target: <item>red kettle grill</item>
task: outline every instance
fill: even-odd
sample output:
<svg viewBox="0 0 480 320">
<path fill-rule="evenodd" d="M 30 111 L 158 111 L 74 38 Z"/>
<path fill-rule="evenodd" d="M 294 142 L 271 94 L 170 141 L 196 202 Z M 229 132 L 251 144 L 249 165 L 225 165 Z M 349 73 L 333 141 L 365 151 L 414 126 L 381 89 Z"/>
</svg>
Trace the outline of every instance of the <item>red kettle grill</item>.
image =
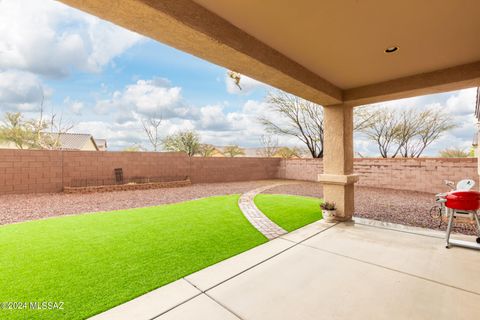
<svg viewBox="0 0 480 320">
<path fill-rule="evenodd" d="M 480 249 L 480 224 L 477 212 L 480 208 L 480 192 L 467 190 L 469 191 L 453 191 L 446 194 L 445 199 L 445 206 L 447 211 L 448 223 L 446 234 L 446 247 L 448 248 L 452 245 L 476 249 Z M 450 239 L 450 235 L 452 230 L 454 217 L 457 210 L 463 212 L 461 213 L 470 212 L 473 216 L 477 226 L 477 236 L 476 243 L 462 240 Z"/>
</svg>

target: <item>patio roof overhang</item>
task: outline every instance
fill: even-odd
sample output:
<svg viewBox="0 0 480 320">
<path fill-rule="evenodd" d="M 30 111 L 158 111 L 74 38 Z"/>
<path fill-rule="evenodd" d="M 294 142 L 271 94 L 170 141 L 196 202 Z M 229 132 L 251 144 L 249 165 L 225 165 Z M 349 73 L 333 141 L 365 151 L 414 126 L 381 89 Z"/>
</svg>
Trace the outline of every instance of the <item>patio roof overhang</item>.
<svg viewBox="0 0 480 320">
<path fill-rule="evenodd" d="M 228 1 L 203 0 L 60 0 L 65 3 L 209 61 L 325 106 L 340 104 L 358 105 L 458 89 L 480 85 L 480 18 L 480 2 L 471 0 L 443 1 L 384 1 L 380 0 L 358 1 L 303 1 L 299 2 L 281 1 L 234 0 Z M 383 52 L 389 46 L 399 46 L 399 51 L 389 54 Z"/>
</svg>

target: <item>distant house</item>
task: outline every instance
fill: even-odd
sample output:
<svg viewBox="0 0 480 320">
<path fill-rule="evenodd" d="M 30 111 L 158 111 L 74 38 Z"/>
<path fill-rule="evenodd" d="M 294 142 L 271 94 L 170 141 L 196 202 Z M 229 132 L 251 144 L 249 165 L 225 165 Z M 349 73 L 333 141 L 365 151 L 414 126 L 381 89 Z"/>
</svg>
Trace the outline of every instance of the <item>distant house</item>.
<svg viewBox="0 0 480 320">
<path fill-rule="evenodd" d="M 107 143 L 105 139 L 94 139 L 91 134 L 67 133 L 59 134 L 59 141 L 60 145 L 58 149 L 62 150 L 91 151 L 106 151 L 107 147 Z M 0 149 L 17 149 L 16 144 L 9 142 L 0 142 Z"/>
<path fill-rule="evenodd" d="M 94 139 L 95 142 L 97 146 L 99 152 L 100 151 L 106 151 L 108 146 L 107 145 L 107 140 L 105 139 Z"/>
<path fill-rule="evenodd" d="M 88 134 L 64 133 L 65 134 L 60 134 L 59 138 L 60 144 L 60 148 L 58 149 L 65 150 L 91 151 L 100 151 L 92 135 Z"/>
</svg>

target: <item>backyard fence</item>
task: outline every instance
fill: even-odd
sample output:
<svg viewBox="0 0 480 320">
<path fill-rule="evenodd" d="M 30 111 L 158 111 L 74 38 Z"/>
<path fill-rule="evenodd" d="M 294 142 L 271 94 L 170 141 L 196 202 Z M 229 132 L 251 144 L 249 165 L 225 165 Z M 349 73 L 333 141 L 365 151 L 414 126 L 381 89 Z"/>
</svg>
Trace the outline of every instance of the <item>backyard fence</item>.
<svg viewBox="0 0 480 320">
<path fill-rule="evenodd" d="M 422 192 L 436 193 L 449 190 L 444 184 L 444 180 L 450 180 L 456 182 L 462 179 L 473 179 L 478 184 L 477 158 L 391 158 L 387 159 L 381 158 L 358 158 L 354 160 L 354 172 L 360 175 L 360 179 L 356 185 L 361 186 L 417 191 Z M 323 163 L 321 159 L 294 159 L 283 161 L 280 176 L 285 179 L 315 181 L 319 173 L 323 173 Z"/>
<path fill-rule="evenodd" d="M 31 150 L 5 150 L 0 150 L 0 194 L 60 192 L 66 187 L 83 187 L 119 184 L 114 169 L 122 169 L 122 183 L 143 183 L 179 181 L 189 178 L 192 183 L 226 182 L 271 179 L 284 179 L 316 181 L 318 174 L 323 173 L 323 164 L 321 159 L 299 159 L 285 160 L 277 158 L 216 158 L 190 157 L 182 153 L 128 152 L 47 151 Z M 361 158 L 354 161 L 354 171 L 360 175 L 359 186 L 366 186 L 435 193 L 446 190 L 442 180 L 446 179 L 456 181 L 466 178 L 474 179 L 478 184 L 477 161 L 471 158 L 455 159 L 424 158 L 416 159 L 383 159 Z"/>
<path fill-rule="evenodd" d="M 110 152 L 66 151 L 22 150 L 8 150 L 2 149 L 0 153 L 0 194 L 61 192 L 66 187 L 87 187 L 103 185 L 113 185 L 118 183 L 115 174 L 115 169 L 122 168 L 123 178 L 123 183 L 143 183 L 181 181 L 189 178 L 192 183 L 201 183 L 271 179 L 276 178 L 282 159 L 274 158 L 202 158 L 198 157 L 190 158 L 185 153 L 155 152 Z"/>
</svg>

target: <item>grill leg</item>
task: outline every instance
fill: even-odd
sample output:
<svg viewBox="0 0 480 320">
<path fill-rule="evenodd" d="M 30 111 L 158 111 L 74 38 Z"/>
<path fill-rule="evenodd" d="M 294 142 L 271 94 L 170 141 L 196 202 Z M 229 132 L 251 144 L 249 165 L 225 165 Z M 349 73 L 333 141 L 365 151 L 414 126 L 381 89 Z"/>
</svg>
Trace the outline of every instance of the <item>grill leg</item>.
<svg viewBox="0 0 480 320">
<path fill-rule="evenodd" d="M 478 212 L 476 210 L 474 213 L 474 218 L 476 222 L 477 228 L 477 243 L 480 243 L 479 241 L 480 237 L 480 220 L 478 216 Z"/>
<path fill-rule="evenodd" d="M 450 245 L 449 241 L 452 228 L 453 225 L 454 211 L 453 209 L 447 208 L 448 218 L 448 224 L 446 232 L 446 248 L 449 248 L 450 246 Z"/>
</svg>

